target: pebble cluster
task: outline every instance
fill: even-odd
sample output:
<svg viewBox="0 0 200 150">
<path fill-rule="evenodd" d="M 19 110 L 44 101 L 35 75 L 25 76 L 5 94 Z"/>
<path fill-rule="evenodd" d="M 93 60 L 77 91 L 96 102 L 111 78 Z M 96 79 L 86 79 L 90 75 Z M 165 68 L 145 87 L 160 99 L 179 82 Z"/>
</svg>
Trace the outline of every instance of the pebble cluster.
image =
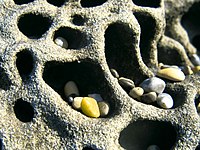
<svg viewBox="0 0 200 150">
<path fill-rule="evenodd" d="M 130 79 L 124 77 L 120 77 L 116 70 L 114 69 L 112 69 L 110 70 L 113 76 L 118 79 L 118 82 L 121 86 L 129 95 L 131 97 L 141 102 L 148 104 L 152 104 L 157 103 L 158 106 L 162 108 L 167 109 L 172 108 L 174 103 L 173 98 L 167 93 L 163 93 L 163 92 L 165 89 L 166 84 L 164 80 L 160 78 L 162 78 L 167 79 L 175 82 L 182 81 L 185 79 L 185 75 L 180 68 L 176 66 L 172 66 L 160 64 L 160 68 L 156 75 L 159 77 L 152 77 L 144 80 L 139 86 L 135 86 L 134 82 Z"/>
<path fill-rule="evenodd" d="M 67 97 L 67 99 L 68 103 L 72 105 L 72 106 L 75 110 L 82 111 L 82 113 L 89 117 L 96 118 L 100 117 L 104 117 L 108 115 L 110 106 L 108 105 L 110 104 L 105 101 L 104 101 L 100 94 L 88 94 L 87 97 L 81 97 L 79 91 L 79 90 L 75 82 L 73 81 L 69 81 L 65 84 L 64 89 L 65 96 Z"/>
</svg>

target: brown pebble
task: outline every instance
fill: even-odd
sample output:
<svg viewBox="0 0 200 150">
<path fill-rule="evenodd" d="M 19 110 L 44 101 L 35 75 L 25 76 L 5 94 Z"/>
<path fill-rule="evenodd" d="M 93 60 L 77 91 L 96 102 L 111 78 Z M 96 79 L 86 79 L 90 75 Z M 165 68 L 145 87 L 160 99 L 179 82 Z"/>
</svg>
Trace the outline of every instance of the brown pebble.
<svg viewBox="0 0 200 150">
<path fill-rule="evenodd" d="M 126 90 L 130 90 L 135 87 L 134 82 L 130 79 L 122 77 L 120 77 L 118 83 L 119 81 L 119 83 L 122 87 L 123 88 Z"/>
<path fill-rule="evenodd" d="M 151 103 L 155 102 L 157 98 L 157 96 L 156 92 L 150 92 L 146 94 L 143 94 L 141 97 L 141 101 L 148 104 Z"/>
<path fill-rule="evenodd" d="M 100 110 L 100 116 L 103 117 L 108 115 L 109 111 L 110 108 L 108 103 L 104 101 L 100 101 L 102 102 L 98 102 L 99 112 Z"/>
<path fill-rule="evenodd" d="M 137 98 L 143 95 L 144 91 L 141 87 L 136 87 L 130 90 L 129 95 L 133 98 Z"/>
</svg>

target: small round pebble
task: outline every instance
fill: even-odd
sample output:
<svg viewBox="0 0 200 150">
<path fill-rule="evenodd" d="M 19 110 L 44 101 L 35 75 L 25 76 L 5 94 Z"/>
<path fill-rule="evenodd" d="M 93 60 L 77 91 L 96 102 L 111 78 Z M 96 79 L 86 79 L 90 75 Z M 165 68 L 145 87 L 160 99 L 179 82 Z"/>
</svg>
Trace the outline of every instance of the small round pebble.
<svg viewBox="0 0 200 150">
<path fill-rule="evenodd" d="M 200 112 L 200 102 L 197 107 L 197 111 Z"/>
<path fill-rule="evenodd" d="M 133 98 L 137 98 L 143 95 L 144 91 L 141 87 L 136 87 L 130 90 L 129 95 Z"/>
<path fill-rule="evenodd" d="M 89 117 L 98 118 L 100 115 L 99 107 L 98 106 L 97 101 L 93 98 L 88 97 L 84 97 L 82 100 L 81 105 L 81 109 L 83 113 Z"/>
<path fill-rule="evenodd" d="M 66 97 L 71 96 L 69 95 L 74 95 L 79 96 L 79 91 L 77 86 L 75 82 L 73 81 L 69 81 L 65 84 L 64 88 L 64 92 Z"/>
<path fill-rule="evenodd" d="M 161 69 L 157 72 L 157 76 L 170 80 L 175 81 L 183 81 L 185 79 L 185 75 L 184 74 L 180 69 L 172 68 L 164 68 L 166 69 Z"/>
<path fill-rule="evenodd" d="M 150 92 L 148 93 L 147 93 L 141 96 L 141 101 L 148 104 L 155 102 L 157 98 L 157 96 L 156 92 Z"/>
<path fill-rule="evenodd" d="M 130 79 L 122 77 L 120 77 L 118 83 L 119 81 L 119 83 L 122 87 L 123 88 L 126 90 L 130 90 L 135 87 L 135 86 L 134 82 Z"/>
<path fill-rule="evenodd" d="M 151 145 L 146 149 L 149 150 L 160 150 L 160 148 L 156 145 Z"/>
<path fill-rule="evenodd" d="M 54 41 L 57 45 L 63 48 L 67 48 L 66 49 L 68 48 L 68 44 L 67 40 L 62 37 L 57 37 Z"/>
<path fill-rule="evenodd" d="M 193 69 L 194 73 L 196 73 L 200 71 L 200 66 L 195 66 Z"/>
<path fill-rule="evenodd" d="M 118 72 L 114 69 L 110 69 L 111 73 L 115 78 L 119 78 L 119 76 Z"/>
<path fill-rule="evenodd" d="M 190 58 L 192 63 L 196 66 L 200 66 L 200 59 L 198 55 L 197 54 L 193 54 Z"/>
<path fill-rule="evenodd" d="M 150 78 L 149 78 L 143 81 L 140 85 L 140 87 L 141 87 L 143 88 L 145 92 L 154 92 L 158 93 L 158 94 L 163 92 L 165 88 L 166 85 L 165 82 L 161 79 L 157 77 L 152 77 Z"/>
<path fill-rule="evenodd" d="M 72 106 L 74 109 L 81 110 L 81 104 L 83 97 L 75 97 L 72 103 Z"/>
<path fill-rule="evenodd" d="M 157 104 L 161 107 L 167 109 L 174 107 L 173 106 L 173 100 L 171 96 L 169 94 L 165 93 L 162 93 L 158 95 L 157 100 Z"/>
<path fill-rule="evenodd" d="M 100 102 L 98 102 L 99 112 L 100 110 L 100 116 L 102 117 L 107 116 L 109 112 L 109 108 L 110 108 L 108 103 L 104 101 Z"/>
<path fill-rule="evenodd" d="M 95 94 L 88 94 L 88 97 L 94 98 L 97 102 L 103 101 L 103 99 L 100 94 L 93 93 Z"/>
</svg>

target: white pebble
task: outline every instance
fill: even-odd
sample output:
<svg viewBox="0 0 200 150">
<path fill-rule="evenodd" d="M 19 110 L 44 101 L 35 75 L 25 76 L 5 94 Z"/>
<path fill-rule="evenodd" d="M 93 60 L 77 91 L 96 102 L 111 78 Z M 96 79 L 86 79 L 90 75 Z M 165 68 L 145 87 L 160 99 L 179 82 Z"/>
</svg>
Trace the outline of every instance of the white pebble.
<svg viewBox="0 0 200 150">
<path fill-rule="evenodd" d="M 156 145 L 151 145 L 146 149 L 149 150 L 160 150 L 160 148 Z"/>
<path fill-rule="evenodd" d="M 57 37 L 54 41 L 57 45 L 64 48 L 68 48 L 68 44 L 67 40 L 62 37 Z"/>
<path fill-rule="evenodd" d="M 93 93 L 95 94 L 88 94 L 88 97 L 94 98 L 97 102 L 103 101 L 103 99 L 100 94 Z"/>
<path fill-rule="evenodd" d="M 191 59 L 192 63 L 196 66 L 199 66 L 200 64 L 200 59 L 198 55 L 197 54 L 193 54 L 191 57 Z"/>
<path fill-rule="evenodd" d="M 169 94 L 165 93 L 162 93 L 158 95 L 157 100 L 157 104 L 161 107 L 167 109 L 174 107 L 173 106 L 173 100 L 171 96 Z"/>
<path fill-rule="evenodd" d="M 72 106 L 74 109 L 81 110 L 81 104 L 83 97 L 75 97 L 72 103 Z"/>
<path fill-rule="evenodd" d="M 64 88 L 64 92 L 66 97 L 71 96 L 69 95 L 74 95 L 79 96 L 79 91 L 77 86 L 75 82 L 73 81 L 69 81 L 65 84 Z"/>
</svg>

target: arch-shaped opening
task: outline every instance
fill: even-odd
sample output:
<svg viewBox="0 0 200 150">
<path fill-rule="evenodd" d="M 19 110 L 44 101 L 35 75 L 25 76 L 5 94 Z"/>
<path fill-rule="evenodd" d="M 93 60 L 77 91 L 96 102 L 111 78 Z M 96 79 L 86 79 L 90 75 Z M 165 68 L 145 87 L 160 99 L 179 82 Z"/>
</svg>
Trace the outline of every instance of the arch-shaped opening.
<svg viewBox="0 0 200 150">
<path fill-rule="evenodd" d="M 47 2 L 55 6 L 60 7 L 63 5 L 64 5 L 65 2 L 68 2 L 68 0 L 47 0 Z"/>
<path fill-rule="evenodd" d="M 34 109 L 30 103 L 26 101 L 25 101 L 21 98 L 19 99 L 15 102 L 14 108 L 14 112 L 16 116 L 16 118 L 23 122 L 31 122 L 33 120 L 34 114 Z"/>
<path fill-rule="evenodd" d="M 147 7 L 151 7 L 155 8 L 160 7 L 160 4 L 161 0 L 132 0 L 134 4 L 139 5 L 137 6 Z"/>
<path fill-rule="evenodd" d="M 103 4 L 108 1 L 106 0 L 81 0 L 81 6 L 84 7 L 95 7 Z"/>
<path fill-rule="evenodd" d="M 144 80 L 146 76 L 143 75 L 139 69 L 140 68 L 139 64 L 137 60 L 135 46 L 136 36 L 127 24 L 119 23 L 114 23 L 110 25 L 109 25 L 105 32 L 105 51 L 106 59 L 110 69 L 112 68 L 116 70 L 119 74 L 121 76 L 131 79 L 136 83 L 139 83 Z"/>
<path fill-rule="evenodd" d="M 15 4 L 19 5 L 26 4 L 27 4 L 34 1 L 35 0 L 14 0 Z"/>
<path fill-rule="evenodd" d="M 52 23 L 52 20 L 50 18 L 46 17 L 45 18 L 42 14 L 38 14 L 28 13 L 29 14 L 25 14 L 21 16 L 20 17 L 18 21 L 18 27 L 21 32 L 26 36 L 29 38 L 36 39 L 41 38 L 44 33 L 49 29 Z"/>
<path fill-rule="evenodd" d="M 139 120 L 128 125 L 120 134 L 119 142 L 122 147 L 129 150 L 146 150 L 148 146 L 152 145 L 156 145 L 162 150 L 167 150 L 171 149 L 174 145 L 176 143 L 177 135 L 175 128 L 168 122 L 153 121 L 145 120 Z"/>
</svg>

